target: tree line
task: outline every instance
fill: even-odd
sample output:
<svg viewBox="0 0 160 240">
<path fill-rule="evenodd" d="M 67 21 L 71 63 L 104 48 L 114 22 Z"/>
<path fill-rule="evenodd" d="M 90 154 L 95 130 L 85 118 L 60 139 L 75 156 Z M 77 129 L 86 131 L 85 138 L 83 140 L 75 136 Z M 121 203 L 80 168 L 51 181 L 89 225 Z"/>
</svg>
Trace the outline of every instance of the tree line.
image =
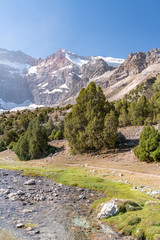
<svg viewBox="0 0 160 240">
<path fill-rule="evenodd" d="M 26 160 L 43 157 L 47 156 L 50 153 L 55 151 L 55 148 L 50 147 L 49 141 L 59 139 L 67 138 L 73 154 L 87 152 L 98 151 L 104 148 L 113 148 L 118 142 L 118 127 L 141 125 L 150 125 L 159 123 L 160 119 L 160 92 L 158 84 L 154 82 L 154 93 L 151 98 L 147 99 L 146 95 L 137 95 L 137 92 L 142 88 L 138 85 L 137 89 L 130 93 L 128 97 L 126 95 L 123 99 L 113 102 L 108 102 L 100 86 L 96 86 L 94 82 L 91 82 L 87 88 L 82 88 L 76 100 L 75 106 L 69 105 L 65 107 L 35 109 L 35 111 L 25 110 L 21 112 L 18 111 L 15 113 L 6 112 L 0 115 L 0 151 L 6 150 L 6 146 L 16 153 L 21 160 Z M 140 148 L 136 148 L 135 153 L 139 158 L 140 154 Z M 159 159 L 155 157 L 151 159 Z M 157 152 L 155 156 L 158 156 Z"/>
</svg>

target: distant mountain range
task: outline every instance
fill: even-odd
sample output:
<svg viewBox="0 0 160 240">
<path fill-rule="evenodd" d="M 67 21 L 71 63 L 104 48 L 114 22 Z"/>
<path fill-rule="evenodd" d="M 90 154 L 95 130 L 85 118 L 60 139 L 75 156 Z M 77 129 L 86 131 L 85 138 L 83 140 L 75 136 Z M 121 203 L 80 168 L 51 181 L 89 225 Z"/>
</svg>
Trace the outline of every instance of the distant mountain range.
<svg viewBox="0 0 160 240">
<path fill-rule="evenodd" d="M 90 57 L 79 56 L 64 49 L 60 49 L 54 54 L 44 59 L 35 59 L 27 55 L 20 51 L 9 51 L 4 49 L 0 49 L 0 109 L 5 109 L 7 110 L 20 108 L 21 109 L 29 107 L 29 108 L 33 108 L 39 105 L 49 106 L 55 104 L 62 104 L 73 103 L 81 88 L 87 86 L 90 81 L 94 81 L 102 86 L 102 87 L 108 100 L 115 100 L 121 98 L 138 84 L 144 81 L 149 77 L 154 76 L 160 72 L 160 49 L 153 49 L 145 53 L 140 52 L 129 55 L 127 59 L 96 56 Z"/>
</svg>

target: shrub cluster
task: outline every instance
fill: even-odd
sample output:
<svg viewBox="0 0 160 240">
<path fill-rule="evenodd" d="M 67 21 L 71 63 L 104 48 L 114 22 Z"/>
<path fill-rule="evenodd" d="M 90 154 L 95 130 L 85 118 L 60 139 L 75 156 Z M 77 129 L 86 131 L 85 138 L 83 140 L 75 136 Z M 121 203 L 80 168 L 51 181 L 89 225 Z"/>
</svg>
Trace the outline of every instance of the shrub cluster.
<svg viewBox="0 0 160 240">
<path fill-rule="evenodd" d="M 139 146 L 138 144 L 138 146 L 134 148 L 134 154 L 142 161 L 151 162 L 156 161 L 160 161 L 160 133 L 153 127 L 151 127 L 147 126 L 146 128 L 145 126 L 140 136 Z"/>
</svg>

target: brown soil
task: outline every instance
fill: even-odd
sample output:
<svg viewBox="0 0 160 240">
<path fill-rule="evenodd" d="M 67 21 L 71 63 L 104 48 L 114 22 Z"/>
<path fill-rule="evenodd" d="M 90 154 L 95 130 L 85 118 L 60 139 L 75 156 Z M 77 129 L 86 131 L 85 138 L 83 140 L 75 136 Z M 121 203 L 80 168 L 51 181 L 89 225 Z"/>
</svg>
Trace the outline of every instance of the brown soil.
<svg viewBox="0 0 160 240">
<path fill-rule="evenodd" d="M 69 147 L 67 141 L 54 141 L 52 144 L 61 150 L 54 155 L 40 160 L 33 160 L 27 163 L 35 166 L 45 166 L 43 167 L 51 166 L 71 166 L 84 167 L 88 169 L 92 169 L 95 173 L 103 174 L 107 174 L 107 178 L 118 180 L 127 180 L 134 185 L 138 185 L 142 184 L 147 185 L 154 188 L 160 187 L 160 163 L 153 163 L 147 164 L 149 163 L 140 162 L 135 156 L 132 148 L 122 149 L 109 150 L 102 153 L 96 155 L 92 154 L 75 155 L 71 155 Z M 123 175 L 122 177 L 118 176 L 122 173 Z"/>
</svg>

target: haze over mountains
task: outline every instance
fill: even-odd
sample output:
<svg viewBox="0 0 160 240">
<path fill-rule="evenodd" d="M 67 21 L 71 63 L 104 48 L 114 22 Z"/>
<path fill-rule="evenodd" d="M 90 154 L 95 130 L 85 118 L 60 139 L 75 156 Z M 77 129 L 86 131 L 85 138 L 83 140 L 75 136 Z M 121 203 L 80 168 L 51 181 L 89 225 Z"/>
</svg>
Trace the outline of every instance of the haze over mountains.
<svg viewBox="0 0 160 240">
<path fill-rule="evenodd" d="M 102 86 L 102 87 L 108 100 L 115 100 L 121 98 L 138 84 L 144 81 L 149 77 L 157 75 L 160 71 L 160 49 L 153 49 L 145 53 L 140 52 L 136 53 L 131 53 L 126 60 L 120 58 L 102 57 L 99 56 L 91 57 L 80 56 L 63 49 L 58 49 L 58 52 L 44 59 L 35 59 L 27 55 L 20 51 L 9 51 L 4 49 L 0 49 L 0 109 L 6 109 L 8 110 L 22 106 L 36 107 L 36 105 L 46 105 L 73 103 L 77 95 L 82 87 L 86 87 L 90 81 L 94 81 Z"/>
</svg>

